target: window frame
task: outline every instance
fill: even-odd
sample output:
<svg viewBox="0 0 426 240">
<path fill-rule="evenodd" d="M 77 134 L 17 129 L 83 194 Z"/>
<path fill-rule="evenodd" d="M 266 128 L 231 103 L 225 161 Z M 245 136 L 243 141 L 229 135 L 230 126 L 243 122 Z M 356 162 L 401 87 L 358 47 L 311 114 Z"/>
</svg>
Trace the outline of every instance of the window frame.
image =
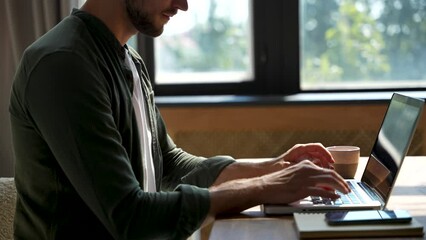
<svg viewBox="0 0 426 240">
<path fill-rule="evenodd" d="M 300 21 L 300 13 L 299 8 L 300 0 L 294 1 L 270 0 L 266 1 L 252 0 L 253 34 L 254 79 L 251 81 L 236 83 L 194 84 L 155 84 L 155 68 L 154 39 L 141 34 L 138 37 L 138 49 L 146 63 L 149 72 L 151 77 L 152 84 L 157 96 L 220 95 L 253 95 L 260 96 L 283 95 L 289 95 L 299 93 L 319 93 L 342 92 L 363 92 L 386 91 L 395 91 L 426 90 L 426 88 L 417 88 L 357 89 L 313 90 L 301 90 L 300 77 L 300 33 L 299 29 Z"/>
</svg>

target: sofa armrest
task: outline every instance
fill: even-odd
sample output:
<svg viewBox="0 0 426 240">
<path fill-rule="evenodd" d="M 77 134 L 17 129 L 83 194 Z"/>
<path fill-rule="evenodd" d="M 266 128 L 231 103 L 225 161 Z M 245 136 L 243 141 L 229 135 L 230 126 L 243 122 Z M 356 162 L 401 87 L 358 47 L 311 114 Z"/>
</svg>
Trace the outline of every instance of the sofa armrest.
<svg viewBox="0 0 426 240">
<path fill-rule="evenodd" d="M 13 225 L 16 203 L 16 189 L 15 185 L 14 178 L 0 178 L 0 235 L 0 239 L 13 239 Z"/>
</svg>

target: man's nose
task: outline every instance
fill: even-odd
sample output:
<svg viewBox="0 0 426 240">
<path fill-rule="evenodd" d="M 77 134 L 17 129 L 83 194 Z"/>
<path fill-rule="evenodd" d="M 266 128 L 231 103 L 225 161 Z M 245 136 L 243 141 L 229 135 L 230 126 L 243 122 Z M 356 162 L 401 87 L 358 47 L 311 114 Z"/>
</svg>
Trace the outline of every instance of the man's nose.
<svg viewBox="0 0 426 240">
<path fill-rule="evenodd" d="M 187 0 L 174 0 L 173 3 L 173 7 L 183 11 L 187 11 L 188 9 L 188 4 Z"/>
</svg>

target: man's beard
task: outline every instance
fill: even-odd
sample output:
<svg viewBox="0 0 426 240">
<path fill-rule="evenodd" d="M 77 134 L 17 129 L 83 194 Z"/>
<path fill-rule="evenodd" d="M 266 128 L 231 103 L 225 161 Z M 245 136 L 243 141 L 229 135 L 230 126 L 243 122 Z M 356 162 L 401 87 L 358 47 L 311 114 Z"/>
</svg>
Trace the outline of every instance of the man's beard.
<svg viewBox="0 0 426 240">
<path fill-rule="evenodd" d="M 149 18 L 148 15 L 137 8 L 134 3 L 134 0 L 125 0 L 126 10 L 129 17 L 132 23 L 137 30 L 142 33 L 152 37 L 156 37 L 162 34 L 163 32 L 163 27 L 157 29 Z"/>
</svg>

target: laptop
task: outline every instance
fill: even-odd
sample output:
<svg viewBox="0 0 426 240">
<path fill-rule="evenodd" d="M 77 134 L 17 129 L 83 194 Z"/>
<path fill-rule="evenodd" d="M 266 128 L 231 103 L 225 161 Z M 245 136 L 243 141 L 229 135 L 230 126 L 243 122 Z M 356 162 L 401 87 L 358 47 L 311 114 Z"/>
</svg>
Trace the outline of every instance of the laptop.
<svg viewBox="0 0 426 240">
<path fill-rule="evenodd" d="M 346 180 L 353 191 L 347 195 L 341 194 L 341 198 L 334 201 L 313 196 L 301 200 L 290 204 L 281 205 L 273 204 L 265 204 L 261 205 L 262 211 L 266 214 L 289 214 L 297 212 L 323 212 L 335 210 L 354 210 L 385 209 L 398 175 L 400 169 L 408 150 L 423 109 L 424 104 L 424 100 L 414 98 L 394 93 L 392 97 L 380 128 L 363 174 L 361 180 L 347 179 Z"/>
</svg>

